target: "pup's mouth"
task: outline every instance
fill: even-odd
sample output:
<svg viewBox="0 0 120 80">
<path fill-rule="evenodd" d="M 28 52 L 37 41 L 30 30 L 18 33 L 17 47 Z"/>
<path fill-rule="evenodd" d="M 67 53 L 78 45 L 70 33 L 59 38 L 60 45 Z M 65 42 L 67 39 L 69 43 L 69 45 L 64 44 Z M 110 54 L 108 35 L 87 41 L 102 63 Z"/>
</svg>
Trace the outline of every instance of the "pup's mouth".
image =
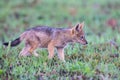
<svg viewBox="0 0 120 80">
<path fill-rule="evenodd" d="M 81 42 L 77 42 L 83 45 L 87 45 L 89 43 L 87 41 L 83 43 Z"/>
<path fill-rule="evenodd" d="M 87 40 L 86 42 L 77 41 L 73 40 L 72 42 L 75 42 L 76 44 L 76 42 L 83 45 L 87 45 L 88 44 Z"/>
</svg>

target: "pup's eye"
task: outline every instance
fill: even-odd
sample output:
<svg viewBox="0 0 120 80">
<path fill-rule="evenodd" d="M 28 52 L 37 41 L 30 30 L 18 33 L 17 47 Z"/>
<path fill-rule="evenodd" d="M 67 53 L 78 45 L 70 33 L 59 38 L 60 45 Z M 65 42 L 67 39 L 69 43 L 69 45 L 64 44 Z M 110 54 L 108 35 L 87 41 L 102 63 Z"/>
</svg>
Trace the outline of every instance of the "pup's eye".
<svg viewBox="0 0 120 80">
<path fill-rule="evenodd" d="M 85 38 L 83 37 L 85 36 L 80 36 L 81 39 Z"/>
</svg>

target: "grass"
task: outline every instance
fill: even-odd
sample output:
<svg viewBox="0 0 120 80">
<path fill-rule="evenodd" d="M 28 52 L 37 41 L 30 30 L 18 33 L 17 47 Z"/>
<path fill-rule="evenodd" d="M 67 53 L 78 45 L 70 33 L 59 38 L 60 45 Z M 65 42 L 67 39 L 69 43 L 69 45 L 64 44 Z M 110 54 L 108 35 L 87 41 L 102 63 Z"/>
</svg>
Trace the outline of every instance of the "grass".
<svg viewBox="0 0 120 80">
<path fill-rule="evenodd" d="M 119 48 L 120 44 L 120 36 L 119 38 L 120 30 L 120 19 L 119 21 L 120 15 L 119 7 L 120 1 L 118 0 L 102 0 L 98 1 L 94 0 L 89 1 L 77 0 L 66 1 L 64 0 L 8 0 L 10 1 L 5 0 L 1 0 L 0 3 L 0 79 L 3 80 L 58 80 L 71 80 L 69 79 L 78 80 L 90 80 L 88 79 L 97 80 L 120 80 L 120 75 L 119 77 L 120 71 L 120 52 Z M 12 40 L 16 38 L 25 30 L 34 26 L 39 25 L 43 25 L 52 26 L 56 27 L 73 26 L 78 22 L 83 22 L 84 20 L 85 25 L 84 29 L 86 33 L 86 37 L 89 44 L 85 46 L 84 46 L 77 44 L 69 44 L 65 49 L 65 57 L 66 61 L 65 63 L 60 61 L 56 55 L 53 60 L 49 60 L 48 57 L 48 53 L 46 49 L 38 49 L 38 54 L 39 52 L 40 57 L 37 58 L 33 56 L 25 57 L 18 57 L 19 53 L 24 45 L 23 43 L 18 46 L 13 48 L 9 47 L 5 48 L 2 46 L 2 42 Z M 114 26 L 106 22 L 111 19 L 115 19 L 116 25 Z M 112 28 L 114 27 L 115 29 Z"/>
</svg>

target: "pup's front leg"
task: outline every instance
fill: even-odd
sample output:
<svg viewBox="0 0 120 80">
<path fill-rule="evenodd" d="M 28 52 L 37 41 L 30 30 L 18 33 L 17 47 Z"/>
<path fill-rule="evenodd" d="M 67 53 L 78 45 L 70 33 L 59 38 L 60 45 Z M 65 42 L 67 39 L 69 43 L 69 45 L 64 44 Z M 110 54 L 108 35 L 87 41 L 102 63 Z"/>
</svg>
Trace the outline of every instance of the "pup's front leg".
<svg viewBox="0 0 120 80">
<path fill-rule="evenodd" d="M 51 59 L 54 57 L 54 46 L 53 42 L 50 42 L 48 45 L 48 51 L 49 53 L 48 58 Z"/>
<path fill-rule="evenodd" d="M 63 61 L 64 62 L 65 62 L 64 55 L 64 48 L 60 47 L 61 48 L 57 48 L 58 54 L 59 59 Z"/>
</svg>

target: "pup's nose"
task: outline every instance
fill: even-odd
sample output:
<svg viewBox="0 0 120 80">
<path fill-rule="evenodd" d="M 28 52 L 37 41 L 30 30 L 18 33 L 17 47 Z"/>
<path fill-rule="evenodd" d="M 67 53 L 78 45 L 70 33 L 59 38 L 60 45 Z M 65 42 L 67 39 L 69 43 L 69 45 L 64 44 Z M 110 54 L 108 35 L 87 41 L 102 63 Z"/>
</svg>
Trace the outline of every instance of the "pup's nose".
<svg viewBox="0 0 120 80">
<path fill-rule="evenodd" d="M 87 44 L 88 44 L 87 40 L 86 43 Z"/>
</svg>

